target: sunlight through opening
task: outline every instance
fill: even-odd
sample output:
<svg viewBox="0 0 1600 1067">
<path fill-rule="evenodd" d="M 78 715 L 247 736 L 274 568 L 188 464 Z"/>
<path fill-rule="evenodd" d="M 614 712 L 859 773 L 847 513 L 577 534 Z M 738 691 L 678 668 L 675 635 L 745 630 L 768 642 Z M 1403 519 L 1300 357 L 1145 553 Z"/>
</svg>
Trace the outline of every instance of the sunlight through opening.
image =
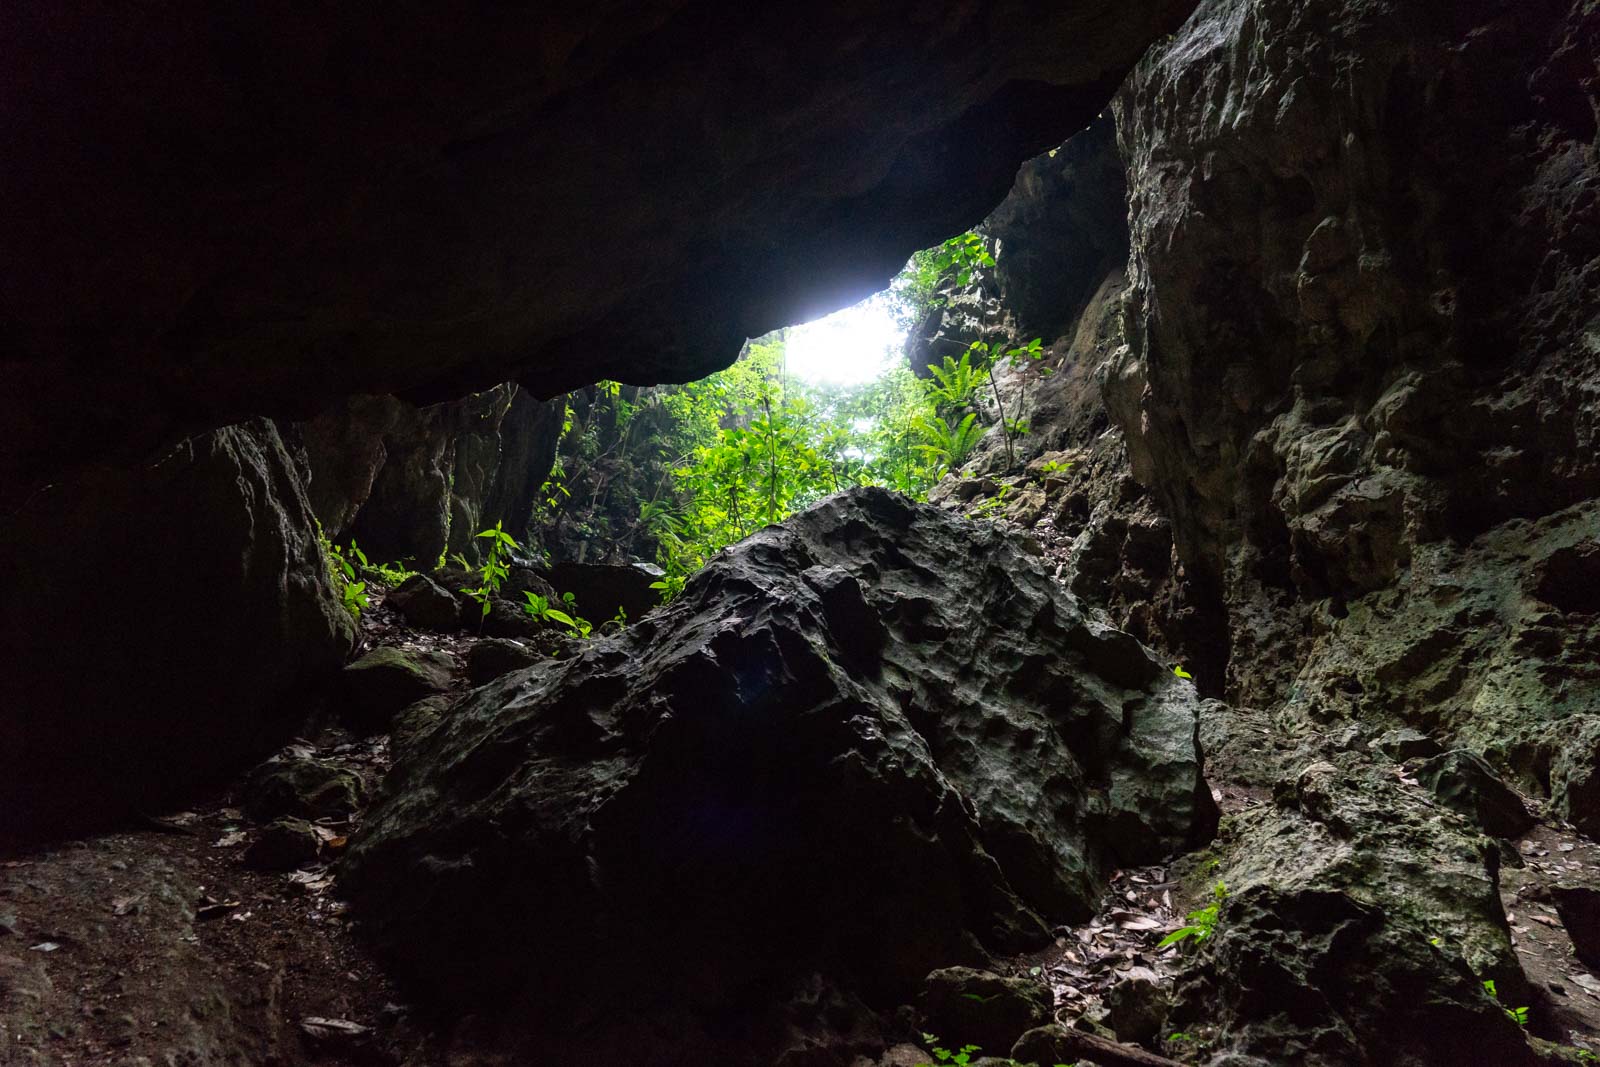
<svg viewBox="0 0 1600 1067">
<path fill-rule="evenodd" d="M 817 385 L 859 385 L 883 376 L 901 359 L 905 330 L 897 320 L 888 293 L 879 293 L 858 304 L 813 321 L 792 327 L 787 334 L 787 371 L 802 380 Z"/>
</svg>

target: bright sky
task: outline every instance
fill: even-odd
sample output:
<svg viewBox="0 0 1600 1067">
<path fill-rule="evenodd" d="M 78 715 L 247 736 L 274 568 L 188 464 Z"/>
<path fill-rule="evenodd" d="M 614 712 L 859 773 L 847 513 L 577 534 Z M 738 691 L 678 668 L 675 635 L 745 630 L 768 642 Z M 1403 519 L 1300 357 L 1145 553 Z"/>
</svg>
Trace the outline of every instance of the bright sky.
<svg viewBox="0 0 1600 1067">
<path fill-rule="evenodd" d="M 786 356 L 789 372 L 808 382 L 852 385 L 867 382 L 884 374 L 899 356 L 905 335 L 891 312 L 886 294 L 879 294 L 858 304 L 814 321 L 794 327 L 789 331 Z"/>
</svg>

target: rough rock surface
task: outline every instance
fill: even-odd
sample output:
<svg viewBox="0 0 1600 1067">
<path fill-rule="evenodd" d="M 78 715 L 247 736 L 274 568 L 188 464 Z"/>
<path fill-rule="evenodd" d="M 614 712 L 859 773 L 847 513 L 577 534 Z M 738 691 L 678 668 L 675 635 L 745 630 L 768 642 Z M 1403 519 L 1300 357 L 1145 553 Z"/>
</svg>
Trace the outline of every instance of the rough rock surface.
<svg viewBox="0 0 1600 1067">
<path fill-rule="evenodd" d="M 985 1050 L 1008 1050 L 1023 1033 L 1049 1022 L 1053 1004 L 1049 989 L 1037 980 L 1004 977 L 985 971 L 967 967 L 952 967 L 937 970 L 928 975 L 919 998 L 919 1005 L 927 1030 L 939 1035 L 951 1035 L 946 1043 L 958 1045 L 974 1044 Z"/>
<path fill-rule="evenodd" d="M 1547 0 L 1514 8 L 1486 0 L 1454 4 L 1326 3 L 1314 17 L 1291 0 L 1206 0 L 1184 28 L 1142 63 L 1117 99 L 1118 132 L 1128 169 L 1132 226 L 1128 345 L 1107 377 L 1108 404 L 1127 437 L 1134 473 L 1160 500 L 1191 578 L 1217 590 L 1228 620 L 1227 694 L 1238 704 L 1292 702 L 1291 717 L 1316 724 L 1379 712 L 1479 749 L 1518 730 L 1532 734 L 1600 699 L 1593 607 L 1542 601 L 1540 574 L 1585 570 L 1586 544 L 1600 536 L 1600 453 L 1595 399 L 1600 393 L 1600 211 L 1593 82 L 1600 27 L 1587 0 Z"/>
<path fill-rule="evenodd" d="M 8 811 L 0 835 L 21 831 L 50 815 L 79 808 L 113 816 L 266 755 L 292 733 L 305 713 L 304 692 L 334 676 L 353 642 L 353 623 L 334 595 L 309 509 L 287 452 L 271 423 L 259 421 L 194 437 L 137 472 L 99 472 L 43 490 L 0 524 L 0 559 L 6 560 L 0 604 L 0 647 L 5 648 L 5 711 L 0 716 L 0 804 Z"/>
<path fill-rule="evenodd" d="M 967 226 L 1000 198 L 1018 163 L 1091 119 L 1146 44 L 1185 16 L 1193 0 L 916 8 L 894 3 L 831 3 L 808 9 L 803 24 L 781 8 L 632 0 L 559 12 L 518 8 L 468 20 L 424 10 L 389 18 L 379 32 L 331 9 L 286 21 L 243 7 L 226 16 L 104 22 L 44 4 L 9 26 L 2 125 L 13 163 L 5 172 L 5 260 L 31 264 L 2 290 L 11 343 L 0 381 L 0 424 L 7 426 L 0 499 L 73 463 L 150 447 L 162 437 L 233 422 L 244 412 L 308 416 L 343 394 L 425 391 L 438 400 L 520 377 L 549 396 L 597 379 L 683 380 L 732 360 L 740 341 L 879 288 L 911 253 Z"/>
<path fill-rule="evenodd" d="M 441 586 L 426 575 L 415 574 L 385 596 L 385 604 L 396 609 L 409 624 L 419 628 L 449 632 L 458 629 L 462 622 L 462 607 L 455 594 Z"/>
<path fill-rule="evenodd" d="M 1521 1031 L 1483 991 L 1482 979 L 1496 980 L 1503 1004 L 1527 1005 L 1529 991 L 1513 951 L 1497 886 L 1499 852 L 1470 818 L 1433 803 L 1420 786 L 1406 786 L 1356 753 L 1309 763 L 1279 785 L 1273 802 L 1237 815 L 1216 844 L 1221 866 L 1211 875 L 1228 889 L 1216 934 L 1180 988 L 1173 1029 L 1219 1028 L 1218 1047 L 1266 1059 L 1322 1067 L 1358 1063 L 1530 1063 Z"/>
<path fill-rule="evenodd" d="M 546 1025 L 598 995 L 615 1007 L 621 988 L 647 973 L 650 989 L 713 1013 L 818 968 L 877 997 L 906 996 L 930 969 L 1045 940 L 1050 919 L 1087 915 L 1110 866 L 1149 859 L 1208 838 L 1216 816 L 1195 749 L 1195 694 L 1126 635 L 1092 623 L 1028 553 L 1026 542 L 877 489 L 835 496 L 721 554 L 670 606 L 534 676 L 516 675 L 474 692 L 396 766 L 346 858 L 344 877 L 367 931 L 412 981 L 450 1003 L 520 987 Z M 563 960 L 558 970 L 534 965 L 535 957 Z"/>
<path fill-rule="evenodd" d="M 410 652 L 386 646 L 376 649 L 347 666 L 341 676 L 341 713 L 353 728 L 370 732 L 384 729 L 399 711 L 424 698 L 449 690 L 452 663 L 448 656 L 439 652 Z"/>
<path fill-rule="evenodd" d="M 243 860 L 246 865 L 258 870 L 285 871 L 312 864 L 317 860 L 321 849 L 321 840 L 312 825 L 304 819 L 281 817 L 266 824 L 244 854 Z"/>
<path fill-rule="evenodd" d="M 304 456 L 308 495 L 327 536 L 341 543 L 354 536 L 373 562 L 413 561 L 413 569 L 430 567 L 446 550 L 476 561 L 480 555 L 476 533 L 499 520 L 516 532 L 526 523 L 539 485 L 549 474 L 562 422 L 562 404 L 537 401 L 523 388 L 505 385 L 457 400 L 421 408 L 393 396 L 355 396 L 293 429 Z"/>
<path fill-rule="evenodd" d="M 539 651 L 513 639 L 503 638 L 484 638 L 474 643 L 467 653 L 467 674 L 470 685 L 480 686 L 506 674 L 533 665 L 545 658 Z"/>
<path fill-rule="evenodd" d="M 241 806 L 247 816 L 258 822 L 266 822 L 281 816 L 293 816 L 310 819 L 329 817 L 347 818 L 363 806 L 366 799 L 366 786 L 358 775 L 325 761 L 309 757 L 289 756 L 267 761 L 253 771 L 243 786 Z"/>
<path fill-rule="evenodd" d="M 599 564 L 562 561 L 553 565 L 545 576 L 551 586 L 562 594 L 574 593 L 577 610 L 596 624 L 611 618 L 621 609 L 629 620 L 638 620 L 660 603 L 660 592 L 650 587 L 664 576 L 661 569 L 651 564 Z"/>
<path fill-rule="evenodd" d="M 1600 966 L 1600 889 L 1591 886 L 1559 885 L 1553 888 L 1552 894 L 1560 919 L 1571 937 L 1577 957 L 1592 967 Z"/>
<path fill-rule="evenodd" d="M 1483 759 L 1468 751 L 1453 750 L 1428 760 L 1414 771 L 1414 776 L 1419 782 L 1431 789 L 1441 802 L 1472 817 L 1486 834 L 1509 839 L 1533 827 L 1535 820 L 1515 791 L 1509 788 Z"/>
</svg>

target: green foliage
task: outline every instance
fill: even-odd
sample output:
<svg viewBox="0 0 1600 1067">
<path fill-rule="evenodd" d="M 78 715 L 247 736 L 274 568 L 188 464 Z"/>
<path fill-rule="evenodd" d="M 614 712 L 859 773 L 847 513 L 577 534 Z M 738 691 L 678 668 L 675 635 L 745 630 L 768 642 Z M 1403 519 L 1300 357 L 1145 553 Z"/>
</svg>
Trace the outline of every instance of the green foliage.
<svg viewBox="0 0 1600 1067">
<path fill-rule="evenodd" d="M 1192 679 L 1192 674 L 1179 665 L 1173 667 L 1172 673 L 1177 677 L 1183 679 Z"/>
<path fill-rule="evenodd" d="M 1034 338 L 1026 345 L 1004 350 L 981 341 L 972 342 L 963 358 L 970 358 L 972 365 L 982 369 L 990 384 L 995 406 L 999 413 L 1007 452 L 1008 468 L 1015 466 L 1014 442 L 1032 429 L 1021 413 L 1026 406 L 1028 377 L 1023 375 L 1021 392 L 1017 400 L 1015 416 L 1009 416 L 994 376 L 994 365 L 1004 358 L 1014 369 L 1020 371 L 1037 365 L 1037 373 L 1045 377 L 1054 371 L 1041 365 L 1044 354 L 1041 338 Z"/>
<path fill-rule="evenodd" d="M 350 556 L 363 576 L 375 577 L 387 585 L 392 586 L 400 584 L 418 572 L 402 566 L 400 561 L 384 564 L 372 564 L 355 539 L 351 537 L 349 549 Z M 343 554 L 337 546 L 332 546 L 332 551 L 339 556 L 340 561 L 345 562 Z M 350 578 L 355 578 L 355 570 L 346 564 Z"/>
<path fill-rule="evenodd" d="M 952 449 L 964 459 L 982 434 L 976 420 L 957 420 L 953 427 L 936 417 L 922 384 L 904 369 L 858 387 L 813 387 L 790 377 L 784 371 L 784 340 L 781 334 L 752 342 L 738 364 L 701 381 L 662 391 L 658 402 L 669 412 L 668 469 L 652 497 L 640 503 L 635 533 L 652 541 L 666 576 L 652 585 L 668 598 L 678 593 L 689 575 L 722 548 L 837 491 L 859 485 L 880 485 L 920 498 L 949 465 L 944 455 Z"/>
<path fill-rule="evenodd" d="M 936 471 L 940 474 L 959 468 L 971 454 L 982 436 L 983 430 L 977 423 L 976 413 L 969 413 L 955 424 L 940 416 L 918 416 L 912 424 L 923 439 L 912 447 L 926 456 L 935 466 Z"/>
<path fill-rule="evenodd" d="M 979 1045 L 969 1044 L 954 1050 L 940 1047 L 940 1040 L 936 1035 L 924 1032 L 922 1036 L 923 1042 L 929 1049 L 935 1060 L 950 1067 L 968 1067 L 974 1054 L 981 1050 Z M 1022 1067 L 1013 1059 L 1007 1058 L 1003 1062 L 1011 1067 Z M 1076 1065 L 1056 1064 L 1051 1067 L 1074 1067 Z M 916 1067 L 934 1067 L 933 1064 L 923 1063 Z"/>
<path fill-rule="evenodd" d="M 1038 468 L 1038 472 L 1043 475 L 1065 472 L 1071 469 L 1074 464 L 1070 461 L 1060 461 L 1052 460 L 1044 463 Z"/>
<path fill-rule="evenodd" d="M 974 348 L 969 347 L 958 360 L 945 355 L 942 365 L 927 365 L 933 381 L 928 389 L 928 397 L 939 411 L 963 409 L 972 406 L 984 380 L 984 367 L 973 363 Z"/>
<path fill-rule="evenodd" d="M 952 238 L 932 248 L 915 253 L 891 284 L 890 296 L 902 325 L 910 328 L 930 311 L 943 305 L 943 299 L 937 294 L 941 284 L 948 281 L 962 288 L 970 284 L 977 269 L 993 266 L 995 262 L 984 238 L 979 234 L 969 231 Z"/>
<path fill-rule="evenodd" d="M 1502 1006 L 1502 1010 L 1509 1018 L 1520 1026 L 1526 1026 L 1528 1022 L 1528 1014 L 1529 1010 L 1526 1006 L 1511 1008 Z M 1482 986 L 1491 998 L 1498 1001 L 1498 994 L 1496 984 L 1493 980 L 1482 980 Z"/>
<path fill-rule="evenodd" d="M 520 547 L 517 541 L 508 533 L 503 530 L 501 522 L 497 521 L 494 527 L 480 532 L 476 536 L 489 542 L 479 574 L 479 583 L 477 587 L 463 591 L 481 605 L 481 617 L 487 617 L 491 610 L 492 600 L 499 592 L 505 579 L 509 574 L 509 554 Z"/>
<path fill-rule="evenodd" d="M 366 583 L 358 581 L 347 581 L 342 585 L 341 595 L 344 608 L 351 614 L 354 619 L 359 620 L 362 612 L 368 606 L 369 598 L 366 592 Z"/>
<path fill-rule="evenodd" d="M 1218 925 L 1221 907 L 1228 895 L 1225 884 L 1219 881 L 1213 889 L 1213 898 L 1211 903 L 1188 914 L 1188 924 L 1169 934 L 1157 945 L 1157 951 L 1189 939 L 1196 945 L 1203 943 L 1213 936 Z"/>
<path fill-rule="evenodd" d="M 317 522 L 317 530 L 320 545 L 328 562 L 330 580 L 340 596 L 342 605 L 355 621 L 359 621 L 362 612 L 369 604 L 366 582 L 358 581 L 354 561 L 345 555 L 342 549 L 328 540 L 319 522 Z M 352 552 L 359 554 L 359 550 L 352 541 Z M 365 556 L 360 556 L 360 561 L 365 564 Z"/>
<path fill-rule="evenodd" d="M 973 510 L 967 513 L 965 517 L 969 519 L 990 519 L 997 518 L 1004 509 L 1012 487 L 1008 485 L 1002 485 L 999 490 L 994 496 L 986 498 L 976 505 Z"/>
<path fill-rule="evenodd" d="M 572 636 L 584 639 L 590 638 L 593 628 L 591 622 L 571 612 L 575 595 L 569 592 L 562 597 L 563 606 L 566 610 L 552 606 L 549 599 L 529 591 L 525 591 L 524 611 L 532 617 L 541 621 L 546 620 L 556 623 L 566 628 Z"/>
<path fill-rule="evenodd" d="M 938 1037 L 930 1033 L 922 1033 L 922 1039 L 938 1062 L 956 1067 L 966 1067 L 971 1061 L 973 1054 L 979 1051 L 979 1046 L 970 1044 L 962 1046 L 958 1049 L 952 1050 L 940 1047 Z M 928 1064 L 919 1064 L 918 1067 L 932 1067 Z"/>
</svg>

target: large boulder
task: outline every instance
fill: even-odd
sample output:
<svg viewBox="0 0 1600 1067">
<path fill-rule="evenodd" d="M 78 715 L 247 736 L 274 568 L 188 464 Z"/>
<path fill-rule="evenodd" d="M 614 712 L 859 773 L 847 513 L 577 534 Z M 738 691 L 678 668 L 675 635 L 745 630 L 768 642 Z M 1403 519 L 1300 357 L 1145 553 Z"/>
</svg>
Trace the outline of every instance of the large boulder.
<svg viewBox="0 0 1600 1067">
<path fill-rule="evenodd" d="M 818 970 L 883 1000 L 908 997 L 931 969 L 1046 942 L 1050 922 L 1087 917 L 1112 866 L 1149 861 L 1209 837 L 1216 817 L 1196 746 L 1196 693 L 1126 635 L 1090 621 L 1019 537 L 872 488 L 839 495 L 718 555 L 669 606 L 537 674 L 514 674 L 473 693 L 397 764 L 351 847 L 342 876 L 365 930 L 401 973 L 432 998 L 460 1005 L 522 989 L 536 1028 L 640 983 L 644 999 L 723 1010 Z"/>
<path fill-rule="evenodd" d="M 366 798 L 365 784 L 360 776 L 333 763 L 316 758 L 288 755 L 267 762 L 256 768 L 245 782 L 241 796 L 241 806 L 248 817 L 263 824 L 281 816 L 292 816 L 306 819 L 347 818 L 360 809 Z"/>
<path fill-rule="evenodd" d="M 423 699 L 446 692 L 450 687 L 453 662 L 447 654 L 435 651 L 409 651 L 386 646 L 375 649 L 347 666 L 341 674 L 341 713 L 352 728 L 365 732 L 385 730 L 399 711 Z"/>
<path fill-rule="evenodd" d="M 423 574 L 414 574 L 386 596 L 385 604 L 397 610 L 409 625 L 425 629 L 449 632 L 459 628 L 462 620 L 462 608 L 457 596 Z"/>
<path fill-rule="evenodd" d="M 129 806 L 157 804 L 174 791 L 260 759 L 292 735 L 305 711 L 304 694 L 335 674 L 353 642 L 354 624 L 335 595 L 303 491 L 274 425 L 260 420 L 191 438 L 150 464 L 131 471 L 99 471 L 43 490 L 0 523 L 4 592 L 0 597 L 0 645 L 6 652 L 4 711 L 0 713 L 0 833 L 22 831 L 50 816 L 86 812 L 116 815 Z"/>
</svg>

